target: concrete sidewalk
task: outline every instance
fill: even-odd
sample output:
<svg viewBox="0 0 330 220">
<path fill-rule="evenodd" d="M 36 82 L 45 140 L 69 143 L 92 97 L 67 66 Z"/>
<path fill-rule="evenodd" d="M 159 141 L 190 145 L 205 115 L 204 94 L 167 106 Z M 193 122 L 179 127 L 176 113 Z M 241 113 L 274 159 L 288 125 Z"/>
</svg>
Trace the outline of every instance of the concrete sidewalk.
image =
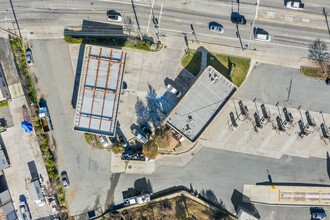
<svg viewBox="0 0 330 220">
<path fill-rule="evenodd" d="M 193 42 L 189 44 L 190 49 L 195 50 L 203 46 L 207 51 L 214 53 L 226 54 L 227 55 L 241 57 L 249 58 L 255 60 L 255 62 L 258 62 L 278 65 L 290 67 L 295 68 L 300 68 L 300 66 L 315 66 L 315 64 L 310 60 L 304 57 L 295 56 L 288 53 L 286 54 L 276 54 L 265 52 L 258 51 L 254 50 L 246 50 L 242 51 L 241 49 L 227 46 L 218 45 L 207 43 L 200 42 L 196 43 L 197 42 Z M 307 56 L 307 51 L 306 54 Z"/>
</svg>

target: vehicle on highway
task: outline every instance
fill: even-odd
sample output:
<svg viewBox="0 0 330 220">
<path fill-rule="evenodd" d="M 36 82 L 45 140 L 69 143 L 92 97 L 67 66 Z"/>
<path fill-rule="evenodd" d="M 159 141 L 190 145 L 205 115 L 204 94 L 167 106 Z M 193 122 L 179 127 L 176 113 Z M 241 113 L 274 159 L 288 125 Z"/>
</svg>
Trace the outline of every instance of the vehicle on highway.
<svg viewBox="0 0 330 220">
<path fill-rule="evenodd" d="M 258 41 L 265 41 L 269 42 L 271 38 L 268 32 L 267 33 L 264 29 L 258 28 L 254 28 L 254 39 Z"/>
<path fill-rule="evenodd" d="M 213 24 L 209 26 L 209 30 L 216 33 L 222 33 L 220 34 L 224 33 L 224 29 L 222 25 L 218 24 L 219 25 L 215 24 Z"/>
<path fill-rule="evenodd" d="M 233 16 L 231 19 L 232 23 L 239 25 L 246 25 L 246 20 L 244 16 L 240 15 L 241 16 Z"/>
<path fill-rule="evenodd" d="M 100 135 L 99 138 L 98 136 L 99 141 L 104 148 L 111 146 L 110 145 L 105 136 Z"/>
<path fill-rule="evenodd" d="M 23 220 L 31 220 L 32 218 L 29 210 L 27 206 L 26 201 L 20 201 L 19 204 L 19 209 Z"/>
<path fill-rule="evenodd" d="M 61 177 L 62 183 L 64 188 L 68 188 L 70 185 L 70 184 L 67 173 L 66 171 L 62 171 L 61 173 Z"/>
<path fill-rule="evenodd" d="M 170 84 L 167 85 L 167 90 L 174 95 L 175 95 L 176 98 L 180 99 L 182 95 L 182 93 L 175 88 Z"/>
<path fill-rule="evenodd" d="M 32 65 L 33 64 L 32 53 L 31 49 L 29 47 L 26 51 L 26 61 L 28 65 Z"/>
<path fill-rule="evenodd" d="M 146 143 L 148 140 L 148 138 L 146 134 L 144 134 L 144 132 L 136 125 L 132 125 L 131 127 L 131 131 L 133 135 L 137 138 L 138 141 L 142 143 Z"/>
<path fill-rule="evenodd" d="M 304 8 L 304 4 L 300 1 L 287 1 L 286 3 L 286 7 L 290 9 L 301 10 Z"/>
<path fill-rule="evenodd" d="M 325 212 L 314 212 L 316 213 L 312 213 L 312 216 L 313 220 L 322 220 L 327 218 L 327 216 Z"/>
<path fill-rule="evenodd" d="M 117 12 L 114 10 L 110 10 L 108 11 L 107 12 L 107 17 L 109 21 L 121 22 L 122 20 L 121 14 Z"/>
</svg>

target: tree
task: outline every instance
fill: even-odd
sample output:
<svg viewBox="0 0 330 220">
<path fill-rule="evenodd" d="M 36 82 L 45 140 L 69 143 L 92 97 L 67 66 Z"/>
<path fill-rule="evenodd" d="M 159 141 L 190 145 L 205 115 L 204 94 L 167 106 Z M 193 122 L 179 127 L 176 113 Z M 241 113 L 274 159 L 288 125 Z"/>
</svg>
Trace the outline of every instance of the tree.
<svg viewBox="0 0 330 220">
<path fill-rule="evenodd" d="M 170 133 L 163 127 L 164 128 L 156 129 L 155 134 L 153 137 L 153 138 L 143 145 L 143 152 L 145 156 L 152 159 L 156 157 L 158 153 L 158 149 L 166 149 L 168 146 L 169 141 L 170 137 Z"/>
<path fill-rule="evenodd" d="M 330 58 L 330 55 L 327 50 L 327 44 L 319 39 L 318 39 L 309 45 L 309 51 L 308 58 L 312 60 L 318 64 L 324 74 L 328 73 L 327 72 L 327 65 Z M 328 76 L 329 78 L 329 75 Z"/>
<path fill-rule="evenodd" d="M 113 153 L 115 154 L 119 154 L 124 152 L 125 150 L 123 144 L 120 142 L 117 141 L 113 144 L 112 149 L 111 147 Z"/>
</svg>

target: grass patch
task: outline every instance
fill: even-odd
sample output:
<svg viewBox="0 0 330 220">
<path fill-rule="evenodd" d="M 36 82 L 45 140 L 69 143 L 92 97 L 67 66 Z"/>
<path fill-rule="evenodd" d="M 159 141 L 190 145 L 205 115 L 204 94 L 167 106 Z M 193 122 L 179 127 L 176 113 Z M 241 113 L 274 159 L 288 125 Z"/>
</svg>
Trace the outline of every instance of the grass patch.
<svg viewBox="0 0 330 220">
<path fill-rule="evenodd" d="M 0 108 L 5 107 L 9 106 L 8 105 L 8 101 L 7 100 L 5 101 L 0 102 Z"/>
<path fill-rule="evenodd" d="M 185 55 L 181 61 L 181 65 L 187 70 L 195 76 L 197 76 L 200 70 L 201 66 L 202 53 L 198 51 L 194 52 L 190 52 L 186 54 Z"/>
<path fill-rule="evenodd" d="M 122 38 L 104 37 L 84 37 L 64 36 L 64 41 L 69 44 L 88 44 L 102 46 L 107 46 L 124 47 L 143 50 L 150 51 L 151 42 L 150 41 L 142 40 L 138 39 L 140 38 L 133 37 L 129 37 L 126 39 Z M 163 48 L 159 45 L 156 46 L 157 50 Z"/>
<path fill-rule="evenodd" d="M 111 149 L 114 154 L 119 154 L 124 152 L 125 150 L 123 144 L 120 142 L 116 141 L 113 145 Z"/>
<path fill-rule="evenodd" d="M 234 57 L 218 54 L 214 54 L 208 53 L 207 58 L 207 66 L 211 66 L 221 73 L 224 76 L 234 84 L 238 87 L 243 83 L 247 75 L 250 65 L 250 60 L 244 58 Z M 230 68 L 231 64 L 234 64 L 235 66 L 232 74 L 231 77 L 229 76 L 230 72 Z"/>
<path fill-rule="evenodd" d="M 321 69 L 317 68 L 310 67 L 306 67 L 302 66 L 300 69 L 301 73 L 303 73 L 305 76 L 318 78 L 323 79 L 324 79 L 323 74 Z"/>
</svg>

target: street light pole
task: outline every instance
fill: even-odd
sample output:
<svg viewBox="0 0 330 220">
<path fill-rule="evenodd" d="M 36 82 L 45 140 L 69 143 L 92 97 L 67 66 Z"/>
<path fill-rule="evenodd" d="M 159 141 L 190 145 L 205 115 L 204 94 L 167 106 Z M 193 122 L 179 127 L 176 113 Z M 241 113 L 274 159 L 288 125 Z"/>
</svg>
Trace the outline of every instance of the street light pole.
<svg viewBox="0 0 330 220">
<path fill-rule="evenodd" d="M 249 49 L 250 45 L 251 47 L 251 42 L 252 36 L 254 32 L 255 21 L 256 21 L 258 15 L 259 3 L 260 0 L 257 0 L 256 7 L 256 11 L 254 19 L 252 25 L 251 33 L 250 34 L 249 41 L 247 45 L 246 49 Z"/>
<path fill-rule="evenodd" d="M 279 117 L 282 121 L 280 110 L 278 105 L 279 103 L 278 101 L 275 106 L 277 106 L 277 108 L 279 113 Z"/>
<path fill-rule="evenodd" d="M 19 34 L 19 35 L 22 40 L 22 37 L 19 25 L 17 19 L 14 9 L 14 7 L 12 3 L 12 0 L 9 0 L 12 10 L 13 14 L 16 24 Z"/>
<path fill-rule="evenodd" d="M 304 123 L 303 119 L 300 108 L 302 107 L 300 106 L 296 109 L 299 111 L 301 118 L 302 123 Z"/>
</svg>

